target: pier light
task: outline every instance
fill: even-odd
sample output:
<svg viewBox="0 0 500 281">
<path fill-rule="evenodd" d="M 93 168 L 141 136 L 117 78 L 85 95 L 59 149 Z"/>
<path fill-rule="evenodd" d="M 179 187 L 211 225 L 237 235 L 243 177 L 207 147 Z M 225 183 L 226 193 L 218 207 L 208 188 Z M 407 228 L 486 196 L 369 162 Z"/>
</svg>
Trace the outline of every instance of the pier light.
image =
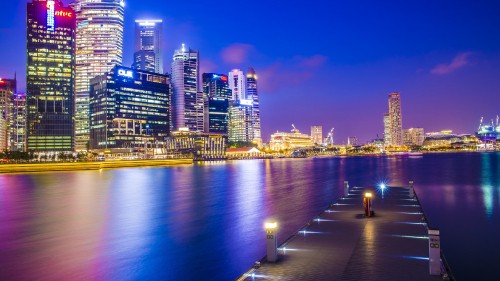
<svg viewBox="0 0 500 281">
<path fill-rule="evenodd" d="M 264 228 L 266 233 L 267 255 L 267 261 L 270 262 L 275 262 L 278 260 L 277 239 L 277 232 L 278 226 L 276 221 L 269 221 L 264 223 Z"/>
<path fill-rule="evenodd" d="M 372 198 L 372 193 L 370 192 L 366 192 L 364 196 L 366 197 L 364 198 Z"/>
<path fill-rule="evenodd" d="M 386 183 L 381 183 L 379 186 L 382 191 L 386 189 L 388 187 L 384 184 Z"/>
<path fill-rule="evenodd" d="M 370 192 L 365 192 L 363 200 L 364 213 L 366 217 L 371 217 L 375 214 L 374 213 L 372 209 L 372 193 Z"/>
</svg>

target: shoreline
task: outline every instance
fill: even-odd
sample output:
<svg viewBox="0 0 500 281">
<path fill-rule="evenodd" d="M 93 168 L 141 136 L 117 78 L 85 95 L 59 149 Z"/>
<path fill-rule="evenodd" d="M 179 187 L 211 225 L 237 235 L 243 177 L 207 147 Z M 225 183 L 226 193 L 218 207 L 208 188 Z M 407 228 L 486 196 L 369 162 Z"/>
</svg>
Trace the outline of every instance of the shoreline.
<svg viewBox="0 0 500 281">
<path fill-rule="evenodd" d="M 42 163 L 20 164 L 0 164 L 0 174 L 34 173 L 43 172 L 79 171 L 123 168 L 146 167 L 151 167 L 172 166 L 193 164 L 193 159 L 169 159 L 163 160 L 127 160 L 113 161 L 91 162 L 76 162 L 54 163 Z"/>
</svg>

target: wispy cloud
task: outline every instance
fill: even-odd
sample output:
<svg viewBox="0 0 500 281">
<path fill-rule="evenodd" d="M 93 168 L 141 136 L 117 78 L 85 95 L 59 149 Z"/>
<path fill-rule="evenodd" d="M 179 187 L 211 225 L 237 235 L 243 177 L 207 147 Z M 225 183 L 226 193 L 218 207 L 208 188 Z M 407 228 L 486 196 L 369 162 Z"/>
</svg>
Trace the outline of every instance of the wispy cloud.
<svg viewBox="0 0 500 281">
<path fill-rule="evenodd" d="M 327 56 L 319 55 L 320 54 L 309 57 L 305 57 L 301 56 L 296 57 L 297 62 L 298 61 L 297 65 L 302 67 L 309 68 L 316 68 L 321 66 L 325 64 L 327 60 Z"/>
<path fill-rule="evenodd" d="M 447 63 L 439 64 L 432 69 L 431 69 L 430 73 L 433 74 L 439 75 L 443 75 L 451 73 L 469 64 L 469 60 L 470 56 L 474 53 L 470 52 L 464 52 L 455 56 L 451 62 Z"/>
<path fill-rule="evenodd" d="M 223 61 L 228 64 L 241 64 L 247 62 L 248 58 L 255 48 L 252 45 L 248 44 L 237 43 L 229 46 L 225 48 L 221 51 L 221 56 Z"/>
</svg>

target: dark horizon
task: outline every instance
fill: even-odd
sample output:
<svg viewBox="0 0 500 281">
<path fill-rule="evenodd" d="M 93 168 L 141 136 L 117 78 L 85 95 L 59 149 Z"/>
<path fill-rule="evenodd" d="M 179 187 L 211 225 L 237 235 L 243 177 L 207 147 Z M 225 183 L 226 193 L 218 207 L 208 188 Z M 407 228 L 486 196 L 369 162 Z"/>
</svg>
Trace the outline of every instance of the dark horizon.
<svg viewBox="0 0 500 281">
<path fill-rule="evenodd" d="M 164 20 L 164 52 L 165 70 L 169 72 L 173 50 L 183 43 L 200 51 L 201 72 L 227 73 L 234 68 L 245 70 L 250 66 L 254 67 L 259 77 L 263 139 L 267 142 L 271 133 L 278 131 L 289 131 L 293 122 L 301 132 L 309 134 L 311 125 L 323 125 L 323 136 L 334 126 L 336 143 L 347 142 L 347 136 L 356 136 L 363 143 L 383 134 L 382 116 L 387 110 L 387 95 L 392 91 L 401 92 L 403 128 L 422 127 L 427 131 L 450 129 L 457 133 L 473 133 L 478 126 L 481 117 L 488 121 L 500 113 L 497 100 L 500 87 L 500 39 L 496 34 L 496 27 L 500 25 L 500 3 L 493 1 L 481 1 L 464 4 L 451 1 L 436 1 L 374 3 L 370 1 L 335 3 L 320 1 L 314 5 L 304 5 L 297 1 L 290 1 L 286 4 L 257 0 L 240 9 L 229 1 L 222 0 L 214 4 L 203 1 L 192 1 L 188 4 L 174 1 L 157 3 L 134 0 L 127 0 L 125 10 L 124 66 L 132 65 L 134 19 L 156 18 Z M 25 32 L 26 1 L 6 1 L 4 8 L 8 16 L 0 19 L 0 32 L 4 43 L 0 48 L 0 78 L 12 78 L 17 73 L 19 91 L 25 90 L 26 38 Z M 62 1 L 67 4 L 73 1 Z"/>
</svg>

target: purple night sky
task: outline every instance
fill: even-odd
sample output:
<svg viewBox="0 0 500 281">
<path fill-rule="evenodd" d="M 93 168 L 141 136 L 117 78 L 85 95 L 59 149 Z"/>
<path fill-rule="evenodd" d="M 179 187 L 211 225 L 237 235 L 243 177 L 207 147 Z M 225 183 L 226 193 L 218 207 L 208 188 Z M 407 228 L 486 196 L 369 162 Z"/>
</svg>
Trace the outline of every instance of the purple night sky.
<svg viewBox="0 0 500 281">
<path fill-rule="evenodd" d="M 482 115 L 488 121 L 500 113 L 500 37 L 497 30 L 500 25 L 500 1 L 471 1 L 464 3 L 453 1 L 333 1 L 321 0 L 312 2 L 296 1 L 191 1 L 154 1 L 126 0 L 124 66 L 132 63 L 134 19 L 159 18 L 164 20 L 164 60 L 168 71 L 173 50 L 183 43 L 200 51 L 202 72 L 217 72 L 226 73 L 233 68 L 254 67 L 259 77 L 259 88 L 264 142 L 268 141 L 271 133 L 280 130 L 290 131 L 292 122 L 303 132 L 309 134 L 311 125 L 322 125 L 324 136 L 334 126 L 336 143 L 346 142 L 347 136 L 357 136 L 362 143 L 383 134 L 382 116 L 387 110 L 387 94 L 392 91 L 400 91 L 402 99 L 403 127 L 424 127 L 426 131 L 452 129 L 458 133 L 474 133 Z M 0 77 L 11 78 L 17 71 L 20 91 L 25 89 L 25 17 L 27 0 L 8 0 L 3 2 L 4 16 L 0 20 Z"/>
</svg>

